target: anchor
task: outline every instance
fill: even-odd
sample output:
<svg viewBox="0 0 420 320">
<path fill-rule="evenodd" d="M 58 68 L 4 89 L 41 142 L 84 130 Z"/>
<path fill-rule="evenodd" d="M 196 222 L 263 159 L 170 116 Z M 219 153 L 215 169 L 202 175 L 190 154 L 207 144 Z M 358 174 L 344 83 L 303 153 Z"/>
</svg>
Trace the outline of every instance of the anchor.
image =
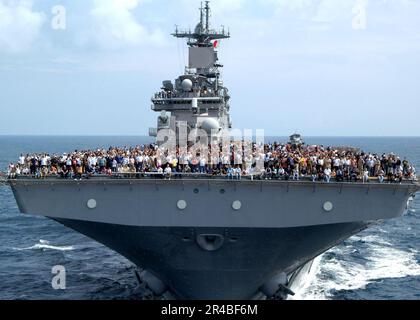
<svg viewBox="0 0 420 320">
<path fill-rule="evenodd" d="M 136 294 L 141 296 L 142 300 L 175 300 L 175 298 L 169 290 L 169 288 L 158 278 L 149 271 L 138 268 L 135 268 L 134 272 L 138 285 L 135 291 Z"/>
</svg>

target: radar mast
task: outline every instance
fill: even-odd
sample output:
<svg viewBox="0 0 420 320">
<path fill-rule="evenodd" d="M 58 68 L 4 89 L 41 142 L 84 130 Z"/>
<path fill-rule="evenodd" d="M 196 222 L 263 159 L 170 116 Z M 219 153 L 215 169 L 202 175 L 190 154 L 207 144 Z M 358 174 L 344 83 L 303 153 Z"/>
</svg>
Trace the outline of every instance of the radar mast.
<svg viewBox="0 0 420 320">
<path fill-rule="evenodd" d="M 221 131 L 232 127 L 229 114 L 230 108 L 229 102 L 230 98 L 228 91 L 221 80 L 219 69 L 223 67 L 218 61 L 218 54 L 217 49 L 219 40 L 230 38 L 230 33 L 225 31 L 224 27 L 217 31 L 211 28 L 210 20 L 211 14 L 209 1 L 205 1 L 205 7 L 201 2 L 200 13 L 200 20 L 194 30 L 179 30 L 177 26 L 173 37 L 187 39 L 189 53 L 188 64 L 185 69 L 185 73 L 177 78 L 174 83 L 169 80 L 164 80 L 161 90 L 152 97 L 152 110 L 159 112 L 157 128 L 150 128 L 150 135 L 155 136 L 162 130 L 169 130 L 177 133 L 176 141 L 183 140 L 185 136 L 198 130 L 205 131 L 210 139 L 215 138 Z"/>
<path fill-rule="evenodd" d="M 230 31 L 226 32 L 224 26 L 219 30 L 214 30 L 210 28 L 210 10 L 209 1 L 205 1 L 205 6 L 203 9 L 202 3 L 200 9 L 200 23 L 196 27 L 194 31 L 190 30 L 179 30 L 177 26 L 175 31 L 172 35 L 177 38 L 184 38 L 188 39 L 188 45 L 191 47 L 210 47 L 214 46 L 213 41 L 217 40 L 226 39 L 230 38 Z M 204 14 L 205 16 L 205 22 L 204 19 Z"/>
</svg>

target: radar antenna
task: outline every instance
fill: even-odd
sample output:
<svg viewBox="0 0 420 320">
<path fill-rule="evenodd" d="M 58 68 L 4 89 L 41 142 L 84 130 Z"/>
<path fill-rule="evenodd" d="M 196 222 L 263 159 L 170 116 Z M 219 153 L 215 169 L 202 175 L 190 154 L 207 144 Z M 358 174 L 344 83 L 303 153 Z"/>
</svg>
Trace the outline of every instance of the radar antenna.
<svg viewBox="0 0 420 320">
<path fill-rule="evenodd" d="M 232 129 L 232 124 L 230 117 L 230 97 L 228 89 L 221 80 L 219 68 L 224 67 L 219 61 L 217 48 L 220 40 L 230 38 L 230 33 L 225 31 L 225 27 L 221 26 L 219 30 L 214 30 L 210 24 L 211 13 L 209 1 L 201 2 L 199 9 L 200 14 L 198 23 L 193 30 L 181 30 L 175 25 L 175 31 L 172 35 L 177 38 L 186 38 L 188 46 L 188 64 L 183 75 L 179 76 L 174 83 L 169 80 L 163 81 L 161 90 L 152 97 L 152 110 L 162 113 L 157 120 L 157 126 L 150 129 L 149 134 L 156 137 L 161 130 L 171 130 L 177 134 L 176 140 L 178 144 L 186 141 L 190 134 L 195 134 L 202 130 L 208 134 L 208 141 L 220 141 L 219 133 L 224 129 Z"/>
<path fill-rule="evenodd" d="M 226 32 L 224 27 L 220 30 L 216 30 L 210 29 L 210 20 L 211 12 L 210 8 L 209 1 L 205 1 L 205 6 L 203 9 L 203 5 L 201 2 L 200 13 L 200 21 L 193 32 L 191 29 L 187 30 L 179 30 L 177 26 L 176 31 L 172 35 L 177 38 L 184 38 L 188 39 L 188 45 L 191 47 L 213 47 L 213 40 L 226 39 L 230 38 L 230 31 Z M 204 13 L 205 15 L 205 22 L 204 19 Z"/>
<path fill-rule="evenodd" d="M 209 20 L 210 12 L 209 1 L 206 1 L 206 7 L 205 5 L 206 15 L 206 31 L 209 31 Z"/>
</svg>

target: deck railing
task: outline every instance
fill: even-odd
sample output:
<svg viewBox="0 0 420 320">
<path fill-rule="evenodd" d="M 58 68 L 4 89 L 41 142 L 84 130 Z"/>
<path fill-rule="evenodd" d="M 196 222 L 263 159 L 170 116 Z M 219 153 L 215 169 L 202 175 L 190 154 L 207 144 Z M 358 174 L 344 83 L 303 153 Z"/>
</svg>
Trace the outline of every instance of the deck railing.
<svg viewBox="0 0 420 320">
<path fill-rule="evenodd" d="M 284 176 L 274 176 L 270 177 L 262 174 L 240 175 L 242 176 L 221 174 L 215 175 L 203 173 L 170 173 L 172 174 L 154 172 L 148 173 L 120 172 L 122 173 L 102 174 L 73 174 L 63 177 L 57 174 L 37 175 L 28 175 L 8 176 L 4 173 L 0 174 L 0 184 L 4 184 L 11 180 L 94 180 L 119 180 L 117 179 L 136 180 L 140 179 L 147 180 L 180 180 L 184 179 L 193 180 L 212 180 L 253 181 L 282 181 L 297 182 L 301 181 L 312 182 L 322 182 L 329 183 L 323 179 L 317 179 L 313 181 L 312 177 L 307 175 L 303 176 L 300 176 L 298 180 L 289 175 L 288 179 Z M 355 181 L 355 179 L 336 179 L 335 177 L 331 177 L 330 183 L 346 183 L 363 182 L 363 179 L 359 178 Z M 400 182 L 405 184 L 412 183 L 419 184 L 419 179 L 416 177 L 412 179 L 404 179 Z M 373 182 L 376 183 L 380 182 L 378 177 L 371 177 L 365 183 Z M 400 181 L 390 180 L 386 177 L 382 183 L 399 183 Z"/>
</svg>

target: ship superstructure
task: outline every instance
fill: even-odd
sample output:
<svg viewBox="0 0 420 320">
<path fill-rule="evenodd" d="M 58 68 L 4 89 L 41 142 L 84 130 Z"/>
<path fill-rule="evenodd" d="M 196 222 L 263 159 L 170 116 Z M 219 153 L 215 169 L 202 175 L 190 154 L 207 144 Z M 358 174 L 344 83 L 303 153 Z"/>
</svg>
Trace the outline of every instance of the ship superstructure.
<svg viewBox="0 0 420 320">
<path fill-rule="evenodd" d="M 77 180 L 48 177 L 41 179 L 25 176 L 0 181 L 11 186 L 21 212 L 48 217 L 101 243 L 126 257 L 141 269 L 137 276 L 145 293 L 155 298 L 210 299 L 283 299 L 292 294 L 295 286 L 311 268 L 313 259 L 339 243 L 380 220 L 401 216 L 407 208 L 407 202 L 419 189 L 418 182 L 406 181 L 399 184 L 344 182 L 258 180 L 247 177 L 237 180 L 229 180 L 225 176 L 193 175 L 178 175 L 169 180 L 158 178 L 152 174 L 135 174 L 99 175 Z M 209 21 L 210 11 L 207 1 L 205 7 L 200 9 L 200 21 L 194 31 L 176 31 L 173 36 L 187 39 L 189 47 L 189 65 L 184 74 L 173 82 L 165 81 L 162 89 L 153 98 L 153 111 L 160 112 L 157 127 L 150 132 L 157 137 L 162 130 L 183 130 L 185 136 L 196 130 L 204 130 L 211 139 L 214 132 L 230 128 L 228 91 L 221 81 L 215 41 L 229 38 L 229 32 L 211 30 Z M 294 135 L 291 142 L 297 145 L 304 143 L 299 135 Z"/>
<path fill-rule="evenodd" d="M 222 82 L 219 68 L 224 67 L 219 62 L 217 48 L 221 40 L 230 38 L 230 34 L 223 27 L 218 31 L 211 29 L 210 20 L 210 8 L 207 0 L 205 6 L 200 8 L 200 21 L 194 30 L 177 30 L 172 35 L 177 38 L 187 39 L 189 54 L 188 65 L 185 69 L 185 74 L 180 76 L 173 82 L 169 80 L 163 81 L 161 90 L 152 97 L 152 110 L 160 113 L 156 128 L 151 128 L 149 132 L 151 136 L 158 136 L 159 132 L 166 135 L 168 129 L 176 134 L 178 142 L 183 139 L 188 140 L 188 136 L 192 133 L 197 135 L 197 130 L 203 130 L 209 138 L 216 138 L 221 130 L 232 128 L 229 112 L 230 108 L 229 102 L 230 97 L 227 89 Z"/>
</svg>

